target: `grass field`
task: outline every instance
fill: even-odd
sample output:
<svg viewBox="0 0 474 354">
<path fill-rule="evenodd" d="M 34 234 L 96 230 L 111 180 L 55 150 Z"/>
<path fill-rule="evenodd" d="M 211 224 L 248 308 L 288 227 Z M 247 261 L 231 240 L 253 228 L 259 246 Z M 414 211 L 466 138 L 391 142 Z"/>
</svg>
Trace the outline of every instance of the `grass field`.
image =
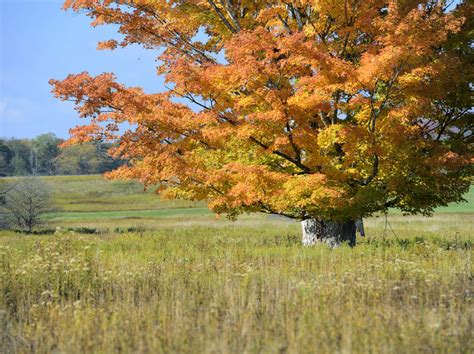
<svg viewBox="0 0 474 354">
<path fill-rule="evenodd" d="M 474 309 L 473 305 L 472 250 L 474 231 L 474 191 L 467 195 L 468 203 L 442 208 L 431 218 L 390 213 L 387 222 L 383 216 L 366 219 L 368 237 L 359 239 L 357 247 L 331 250 L 322 245 L 306 249 L 300 245 L 300 224 L 281 218 L 247 214 L 235 222 L 215 218 L 203 205 L 182 201 L 164 201 L 132 182 L 107 182 L 96 176 L 44 178 L 53 186 L 55 210 L 45 215 L 43 228 L 58 229 L 51 235 L 27 235 L 10 231 L 0 231 L 0 353 L 107 353 L 111 352 L 184 353 L 473 353 Z"/>
<path fill-rule="evenodd" d="M 56 176 L 41 178 L 52 186 L 53 198 L 53 210 L 46 215 L 44 219 L 49 227 L 87 227 L 101 229 L 128 228 L 132 227 L 143 228 L 153 228 L 168 226 L 182 227 L 192 225 L 205 225 L 209 227 L 219 227 L 223 225 L 230 225 L 237 226 L 250 223 L 274 223 L 276 218 L 263 215 L 243 215 L 237 223 L 230 222 L 224 218 L 218 219 L 209 211 L 204 203 L 198 203 L 181 200 L 163 200 L 155 193 L 153 187 L 145 192 L 139 183 L 132 181 L 108 181 L 99 176 Z M 447 217 L 451 218 L 457 215 L 462 219 L 474 217 L 474 188 L 465 197 L 467 202 L 449 205 L 438 209 L 436 218 L 405 217 L 396 211 L 391 212 L 389 216 L 390 223 L 405 225 L 415 222 L 425 222 L 427 227 L 440 217 Z M 370 224 L 379 224 L 383 218 L 374 218 L 366 221 Z M 11 182 L 13 178 L 2 178 L 0 184 Z M 456 228 L 456 224 L 449 225 Z"/>
</svg>

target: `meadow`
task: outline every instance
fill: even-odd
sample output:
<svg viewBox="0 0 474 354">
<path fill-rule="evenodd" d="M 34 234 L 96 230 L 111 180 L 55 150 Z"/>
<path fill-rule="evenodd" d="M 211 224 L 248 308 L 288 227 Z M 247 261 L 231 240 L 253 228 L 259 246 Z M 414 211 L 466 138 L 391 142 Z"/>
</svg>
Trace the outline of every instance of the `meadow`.
<svg viewBox="0 0 474 354">
<path fill-rule="evenodd" d="M 113 352 L 142 353 L 470 353 L 474 351 L 472 335 L 474 328 L 472 265 L 472 250 L 474 231 L 474 192 L 467 194 L 468 202 L 439 209 L 432 218 L 405 216 L 395 212 L 365 220 L 367 237 L 359 239 L 356 248 L 343 247 L 332 250 L 323 245 L 307 248 L 300 246 L 301 229 L 299 224 L 282 218 L 256 214 L 243 216 L 235 222 L 213 216 L 203 203 L 162 200 L 151 191 L 145 191 L 135 182 L 108 182 L 97 176 L 44 177 L 53 189 L 54 210 L 44 216 L 43 231 L 34 236 L 12 231 L 0 231 L 0 353 L 108 353 Z"/>
</svg>

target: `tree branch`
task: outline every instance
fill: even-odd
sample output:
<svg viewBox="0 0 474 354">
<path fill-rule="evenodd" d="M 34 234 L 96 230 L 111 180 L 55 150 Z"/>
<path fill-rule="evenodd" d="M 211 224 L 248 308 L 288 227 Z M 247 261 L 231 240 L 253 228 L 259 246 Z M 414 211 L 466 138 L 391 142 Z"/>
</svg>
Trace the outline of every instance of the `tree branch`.
<svg viewBox="0 0 474 354">
<path fill-rule="evenodd" d="M 371 174 L 369 176 L 359 183 L 360 185 L 365 186 L 369 184 L 377 175 L 379 170 L 379 159 L 378 155 L 374 153 L 373 158 L 373 165 Z"/>
<path fill-rule="evenodd" d="M 240 31 L 240 26 L 236 15 L 232 4 L 230 0 L 220 0 L 221 4 L 226 8 L 228 14 L 232 21 L 237 32 Z"/>
<path fill-rule="evenodd" d="M 233 27 L 220 10 L 214 2 L 213 0 L 208 0 L 208 2 L 217 14 L 225 26 L 233 33 L 237 33 L 238 31 Z"/>
<path fill-rule="evenodd" d="M 311 172 L 310 168 L 306 166 L 297 160 L 286 154 L 278 150 L 273 150 L 272 153 L 285 159 L 292 163 L 306 173 L 310 173 Z M 250 136 L 249 139 L 254 142 L 258 145 L 268 151 L 269 147 L 269 146 L 261 142 L 257 139 L 254 137 Z"/>
<path fill-rule="evenodd" d="M 297 23 L 299 33 L 300 32 L 301 32 L 303 28 L 303 22 L 302 24 L 301 14 L 299 11 L 299 9 L 295 8 L 291 3 L 287 5 L 288 7 L 288 8 L 295 19 Z"/>
</svg>

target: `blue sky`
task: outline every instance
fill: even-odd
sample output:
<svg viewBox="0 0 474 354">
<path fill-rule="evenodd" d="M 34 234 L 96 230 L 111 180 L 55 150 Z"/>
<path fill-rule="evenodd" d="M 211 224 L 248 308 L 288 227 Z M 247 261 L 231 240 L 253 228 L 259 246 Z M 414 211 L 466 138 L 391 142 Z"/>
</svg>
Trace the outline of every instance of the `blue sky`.
<svg viewBox="0 0 474 354">
<path fill-rule="evenodd" d="M 147 92 L 155 92 L 163 90 L 163 80 L 155 74 L 157 52 L 145 50 L 137 46 L 111 51 L 96 51 L 97 41 L 118 37 L 111 27 L 93 28 L 89 26 L 90 19 L 85 16 L 61 10 L 62 0 L 0 0 L 0 137 L 31 138 L 43 133 L 52 132 L 60 137 L 67 138 L 69 128 L 85 122 L 78 119 L 71 103 L 59 101 L 52 96 L 48 79 L 63 79 L 67 74 L 87 71 L 93 75 L 105 72 L 115 72 L 119 82 L 130 85 L 143 87 Z"/>
</svg>

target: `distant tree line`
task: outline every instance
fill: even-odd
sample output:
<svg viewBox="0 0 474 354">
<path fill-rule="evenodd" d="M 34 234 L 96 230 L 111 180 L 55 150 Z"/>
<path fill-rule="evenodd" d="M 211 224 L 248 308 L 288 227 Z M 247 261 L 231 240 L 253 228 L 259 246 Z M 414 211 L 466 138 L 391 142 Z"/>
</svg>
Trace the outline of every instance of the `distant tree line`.
<svg viewBox="0 0 474 354">
<path fill-rule="evenodd" d="M 0 138 L 0 176 L 52 175 L 75 175 L 103 173 L 116 168 L 123 164 L 123 160 L 115 159 L 108 155 L 108 150 L 112 145 L 100 142 L 94 142 L 86 143 L 64 147 L 59 147 L 64 140 L 57 137 L 51 133 L 40 135 L 33 139 L 15 139 L 17 138 L 4 139 Z"/>
</svg>

